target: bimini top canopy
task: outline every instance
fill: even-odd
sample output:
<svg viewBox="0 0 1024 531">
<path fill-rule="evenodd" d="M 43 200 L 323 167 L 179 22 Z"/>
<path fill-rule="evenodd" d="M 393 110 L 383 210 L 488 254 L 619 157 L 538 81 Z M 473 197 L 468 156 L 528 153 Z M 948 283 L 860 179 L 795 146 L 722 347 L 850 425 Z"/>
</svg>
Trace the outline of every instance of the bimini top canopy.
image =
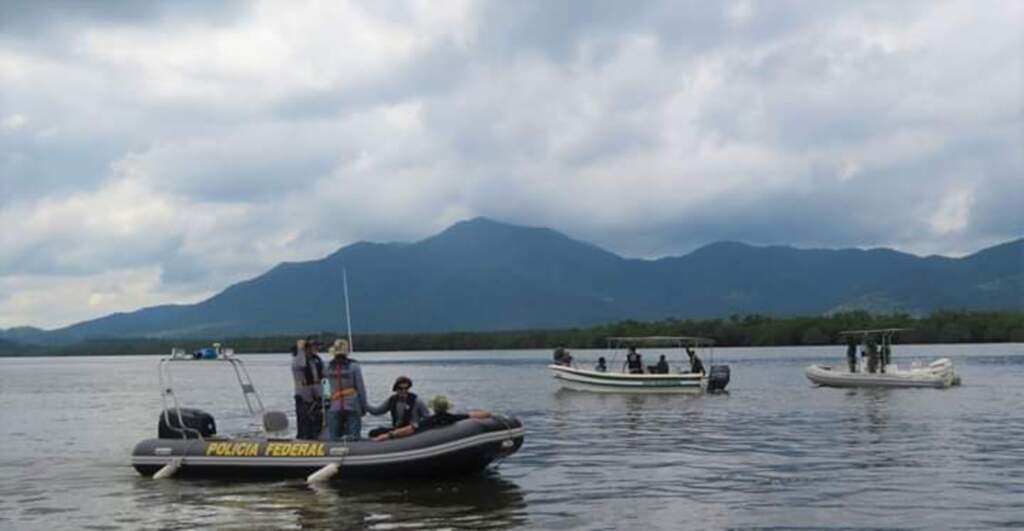
<svg viewBox="0 0 1024 531">
<path fill-rule="evenodd" d="M 689 336 L 640 336 L 636 337 L 608 337 L 607 341 L 610 346 L 618 345 L 633 346 L 645 345 L 648 346 L 694 346 L 698 347 L 703 346 L 710 346 L 715 344 L 714 340 L 709 338 Z"/>
<path fill-rule="evenodd" d="M 858 335 L 862 336 L 879 335 L 892 335 L 898 332 L 914 330 L 910 328 L 886 328 L 882 329 L 871 329 L 859 330 L 843 331 L 839 333 L 840 336 L 847 335 Z"/>
</svg>

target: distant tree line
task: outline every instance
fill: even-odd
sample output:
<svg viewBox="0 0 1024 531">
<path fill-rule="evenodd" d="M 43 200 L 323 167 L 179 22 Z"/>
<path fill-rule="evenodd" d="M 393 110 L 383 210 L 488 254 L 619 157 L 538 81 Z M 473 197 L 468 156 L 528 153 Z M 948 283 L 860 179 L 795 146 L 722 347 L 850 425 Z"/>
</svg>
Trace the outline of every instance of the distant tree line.
<svg viewBox="0 0 1024 531">
<path fill-rule="evenodd" d="M 734 315 L 726 319 L 684 320 L 672 318 L 651 322 L 629 320 L 586 328 L 525 330 L 517 331 L 402 334 L 358 334 L 353 338 L 357 351 L 486 350 L 552 348 L 559 346 L 574 348 L 605 348 L 607 336 L 627 336 L 680 335 L 714 338 L 719 346 L 778 346 L 835 344 L 839 342 L 838 333 L 845 330 L 896 327 L 913 329 L 898 336 L 902 343 L 1024 342 L 1024 312 L 991 312 L 939 311 L 925 317 L 913 317 L 907 314 L 876 315 L 861 310 L 824 316 L 775 318 L 761 315 Z M 174 340 L 149 338 L 89 340 L 65 346 L 39 346 L 0 342 L 0 355 L 105 355 L 169 353 L 172 346 L 192 351 L 218 341 L 240 353 L 287 352 L 294 344 L 298 336 L 271 336 Z M 340 335 L 329 331 L 311 334 L 326 345 Z"/>
</svg>

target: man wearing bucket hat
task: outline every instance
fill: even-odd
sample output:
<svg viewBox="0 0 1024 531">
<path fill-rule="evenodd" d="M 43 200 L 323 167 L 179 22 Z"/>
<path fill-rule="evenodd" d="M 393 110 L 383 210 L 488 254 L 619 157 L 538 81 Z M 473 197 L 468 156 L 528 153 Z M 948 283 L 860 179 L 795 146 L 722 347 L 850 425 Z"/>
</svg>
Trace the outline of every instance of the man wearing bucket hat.
<svg viewBox="0 0 1024 531">
<path fill-rule="evenodd" d="M 482 410 L 473 410 L 463 414 L 449 412 L 453 405 L 444 395 L 438 395 L 433 398 L 429 404 L 435 413 L 416 424 L 411 424 L 374 437 L 375 442 L 390 439 L 404 437 L 431 429 L 447 426 L 469 418 L 480 419 L 489 418 L 492 413 Z"/>
<path fill-rule="evenodd" d="M 398 377 L 395 381 L 392 388 L 393 394 L 386 400 L 378 406 L 369 406 L 366 411 L 374 415 L 390 413 L 392 424 L 390 429 L 400 428 L 412 424 L 417 424 L 423 419 L 429 416 L 430 412 L 426 404 L 410 391 L 413 381 L 408 377 L 403 375 Z M 370 431 L 370 437 L 375 437 L 390 430 L 382 427 Z"/>
<path fill-rule="evenodd" d="M 365 387 L 360 366 L 356 361 L 349 358 L 349 343 L 343 339 L 337 339 L 328 351 L 333 356 L 324 374 L 328 381 L 330 393 L 330 408 L 328 414 L 328 425 L 332 441 L 344 438 L 350 440 L 358 440 L 361 435 L 361 418 L 367 409 L 367 403 Z"/>
</svg>

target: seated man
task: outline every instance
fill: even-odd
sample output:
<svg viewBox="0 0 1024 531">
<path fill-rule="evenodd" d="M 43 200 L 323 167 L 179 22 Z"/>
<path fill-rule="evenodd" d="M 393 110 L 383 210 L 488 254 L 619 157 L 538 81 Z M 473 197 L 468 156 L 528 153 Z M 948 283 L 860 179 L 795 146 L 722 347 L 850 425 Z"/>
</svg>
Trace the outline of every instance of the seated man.
<svg viewBox="0 0 1024 531">
<path fill-rule="evenodd" d="M 705 370 L 703 364 L 701 360 L 695 353 L 691 347 L 687 347 L 686 350 L 687 354 L 689 357 L 691 366 L 690 371 L 691 373 L 700 374 L 704 374 Z"/>
<path fill-rule="evenodd" d="M 607 366 L 605 357 L 601 356 L 603 357 L 599 357 L 598 361 L 595 367 L 595 371 L 600 372 L 607 372 Z"/>
<path fill-rule="evenodd" d="M 661 355 L 658 362 L 654 367 L 652 373 L 663 374 L 669 374 L 669 365 L 666 359 L 666 355 Z"/>
<path fill-rule="evenodd" d="M 390 413 L 392 424 L 390 428 L 381 427 L 375 428 L 369 432 L 370 437 L 374 437 L 390 430 L 416 423 L 429 416 L 430 413 L 425 403 L 415 394 L 411 392 L 412 380 L 406 376 L 399 376 L 395 381 L 393 387 L 393 394 L 378 406 L 368 405 L 366 411 L 374 415 L 379 415 Z"/>
<path fill-rule="evenodd" d="M 554 352 L 553 357 L 555 364 L 566 366 L 572 366 L 572 357 L 568 351 L 568 350 L 561 346 L 558 346 Z"/>
<path fill-rule="evenodd" d="M 465 419 L 474 418 L 481 419 L 490 417 L 491 413 L 487 411 L 470 411 L 464 414 L 457 414 L 449 413 L 452 403 L 445 397 L 440 395 L 435 397 L 430 401 L 430 406 L 434 411 L 434 415 L 428 417 L 419 422 L 389 431 L 372 439 L 376 441 L 405 437 L 431 429 L 451 425 Z"/>
</svg>

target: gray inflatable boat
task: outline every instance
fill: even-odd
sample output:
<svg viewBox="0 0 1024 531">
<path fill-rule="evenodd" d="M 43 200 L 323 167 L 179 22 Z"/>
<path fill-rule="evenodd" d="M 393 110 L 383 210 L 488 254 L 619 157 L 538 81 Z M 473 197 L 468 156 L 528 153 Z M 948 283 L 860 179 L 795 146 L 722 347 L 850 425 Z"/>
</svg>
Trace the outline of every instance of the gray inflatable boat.
<svg viewBox="0 0 1024 531">
<path fill-rule="evenodd" d="M 176 351 L 169 357 L 161 359 L 159 371 L 165 409 L 159 416 L 158 437 L 138 442 L 132 453 L 131 464 L 141 474 L 159 479 L 167 477 L 217 477 L 239 479 L 275 478 L 305 478 L 311 482 L 339 478 L 388 479 L 398 477 L 452 477 L 480 472 L 496 461 L 515 453 L 523 445 L 524 431 L 519 419 L 498 415 L 483 419 L 470 418 L 451 425 L 427 430 L 407 437 L 376 442 L 371 440 L 348 441 L 306 440 L 274 436 L 287 430 L 288 418 L 284 413 L 264 410 L 261 400 L 243 363 L 229 350 L 222 350 L 214 357 L 202 358 Z M 258 422 L 256 430 L 236 436 L 217 435 L 214 418 L 206 412 L 181 407 L 174 393 L 169 366 L 177 362 L 193 364 L 222 363 L 233 368 L 249 411 Z"/>
<path fill-rule="evenodd" d="M 524 431 L 518 419 L 496 416 L 486 419 L 467 419 L 452 425 L 423 432 L 409 437 L 378 442 L 367 440 L 352 442 L 286 439 L 266 437 L 261 438 L 211 437 L 184 439 L 157 438 L 144 440 L 137 444 L 132 455 L 132 465 L 142 475 L 151 476 L 168 467 L 170 472 L 179 477 L 276 478 L 306 478 L 326 467 L 339 478 L 452 477 L 480 472 L 492 463 L 517 451 L 523 442 Z"/>
</svg>

